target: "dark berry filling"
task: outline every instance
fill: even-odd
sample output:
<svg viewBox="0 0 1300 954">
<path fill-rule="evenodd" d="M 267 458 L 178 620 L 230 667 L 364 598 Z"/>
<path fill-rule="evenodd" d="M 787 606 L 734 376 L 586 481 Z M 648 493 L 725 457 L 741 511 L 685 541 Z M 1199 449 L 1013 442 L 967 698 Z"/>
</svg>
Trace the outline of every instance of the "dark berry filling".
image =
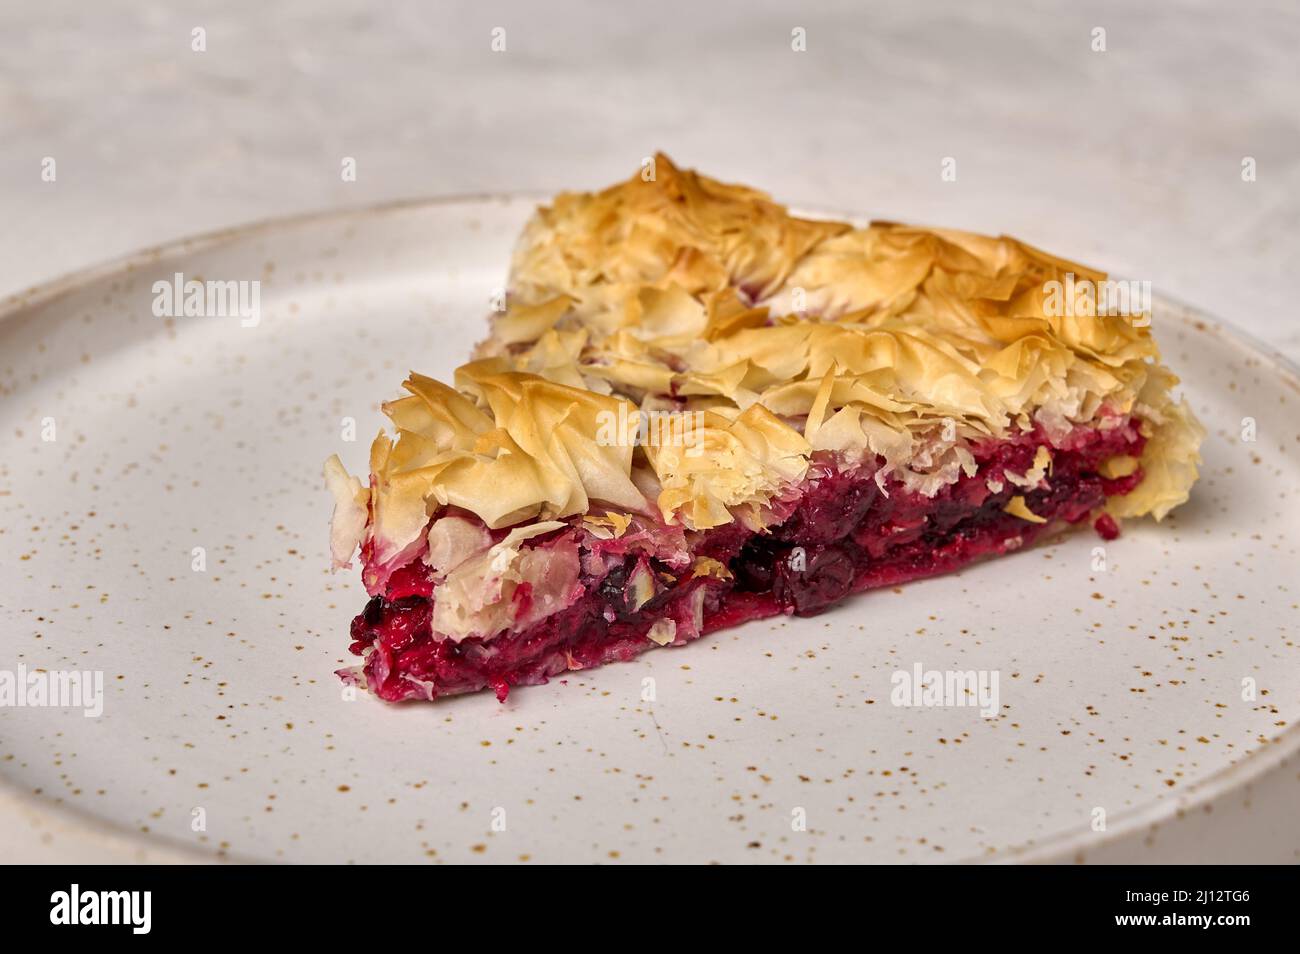
<svg viewBox="0 0 1300 954">
<path fill-rule="evenodd" d="M 487 639 L 435 639 L 431 629 L 433 605 L 429 568 L 417 560 L 393 574 L 383 595 L 374 597 L 351 623 L 352 653 L 365 656 L 364 674 L 369 687 L 385 700 L 423 699 L 490 688 L 503 700 L 512 685 L 538 684 L 564 672 L 632 658 L 664 640 L 647 638 L 657 620 L 673 621 L 672 642 L 680 643 L 742 621 L 786 613 L 814 616 L 855 592 L 955 570 L 982 557 L 999 555 L 1029 544 L 1049 529 L 1090 519 L 1109 496 L 1130 492 L 1143 478 L 1140 469 L 1123 478 L 1106 479 L 1098 471 L 1103 461 L 1120 454 L 1140 455 L 1144 442 L 1135 419 L 1111 429 L 1077 428 L 1055 444 L 1047 485 L 1024 489 L 1005 477 L 1029 472 L 1039 447 L 1050 443 L 1040 431 L 973 447 L 978 472 L 958 478 L 930 498 L 891 479 L 882 491 L 868 466 L 842 467 L 829 455 L 816 455 L 792 506 L 779 524 L 759 533 L 735 524 L 687 534 L 693 554 L 725 563 L 731 577 L 675 569 L 642 553 L 628 552 L 611 568 L 583 573 L 584 593 L 575 603 L 524 630 Z M 645 603 L 635 605 L 633 576 L 652 573 L 656 591 Z M 1006 512 L 1005 506 L 1017 494 L 1044 523 L 1034 523 Z M 1093 526 L 1105 540 L 1119 535 L 1116 522 L 1103 512 Z M 513 594 L 519 612 L 526 610 L 532 590 L 524 583 Z"/>
</svg>

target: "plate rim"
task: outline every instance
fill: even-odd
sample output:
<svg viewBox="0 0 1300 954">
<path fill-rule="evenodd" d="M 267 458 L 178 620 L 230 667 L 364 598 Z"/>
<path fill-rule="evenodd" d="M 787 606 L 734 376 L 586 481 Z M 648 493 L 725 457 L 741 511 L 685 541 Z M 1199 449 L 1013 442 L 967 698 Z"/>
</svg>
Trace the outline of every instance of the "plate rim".
<svg viewBox="0 0 1300 954">
<path fill-rule="evenodd" d="M 85 266 L 5 295 L 0 301 L 0 325 L 32 309 L 46 306 L 93 283 L 130 274 L 137 269 L 187 255 L 322 222 L 361 219 L 441 207 L 482 204 L 545 203 L 555 195 L 535 190 L 495 190 L 400 199 L 272 216 L 171 239 Z M 1070 862 L 1083 850 L 1096 850 L 1158 826 L 1225 793 L 1260 778 L 1300 750 L 1300 725 L 1298 721 L 1246 756 L 1194 782 L 1174 797 L 1154 800 L 1117 814 L 1101 838 L 1091 831 L 1062 831 L 1043 840 L 1028 840 L 963 862 L 981 864 Z M 7 780 L 0 780 L 0 823 L 23 824 L 23 812 L 72 837 L 94 837 L 122 853 L 141 852 L 167 860 L 206 863 L 257 863 L 237 855 L 214 855 L 212 851 L 163 834 L 139 832 L 88 810 L 40 798 Z M 1300 393 L 1300 364 L 1241 326 L 1169 294 L 1157 292 L 1154 300 L 1170 308 L 1177 321 L 1197 332 L 1207 332 L 1252 358 L 1261 359 L 1293 389 Z M 798 207 L 795 214 L 857 222 L 871 221 L 868 216 L 829 209 Z"/>
</svg>

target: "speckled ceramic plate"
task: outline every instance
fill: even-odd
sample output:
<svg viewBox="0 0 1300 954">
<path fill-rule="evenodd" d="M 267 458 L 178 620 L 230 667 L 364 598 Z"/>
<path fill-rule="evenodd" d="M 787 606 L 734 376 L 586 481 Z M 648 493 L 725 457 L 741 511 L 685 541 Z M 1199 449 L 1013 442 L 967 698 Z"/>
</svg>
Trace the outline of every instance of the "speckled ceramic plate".
<svg viewBox="0 0 1300 954">
<path fill-rule="evenodd" d="M 858 597 L 822 617 L 745 625 L 692 644 L 514 693 L 504 706 L 488 695 L 396 708 L 345 695 L 331 671 L 346 663 L 347 624 L 366 599 L 355 573 L 329 575 L 321 461 L 337 450 L 352 471 L 364 471 L 368 442 L 408 368 L 445 376 L 484 332 L 484 311 L 531 201 L 487 198 L 404 205 L 272 223 L 181 242 L 20 295 L 0 313 L 0 622 L 1 669 L 103 672 L 103 715 L 36 705 L 0 709 L 0 848 L 8 857 L 385 861 L 890 861 L 1295 858 L 1300 647 L 1295 643 L 1300 393 L 1293 369 L 1209 319 L 1163 301 L 1155 311 L 1156 334 L 1209 431 L 1204 474 L 1191 503 L 1160 527 L 1136 522 L 1112 545 L 1084 533 L 951 576 Z M 155 318 L 153 284 L 180 274 L 201 281 L 261 281 L 258 324 L 231 317 Z M 986 719 L 972 706 L 894 706 L 893 675 L 914 668 L 999 674 L 999 715 Z"/>
</svg>

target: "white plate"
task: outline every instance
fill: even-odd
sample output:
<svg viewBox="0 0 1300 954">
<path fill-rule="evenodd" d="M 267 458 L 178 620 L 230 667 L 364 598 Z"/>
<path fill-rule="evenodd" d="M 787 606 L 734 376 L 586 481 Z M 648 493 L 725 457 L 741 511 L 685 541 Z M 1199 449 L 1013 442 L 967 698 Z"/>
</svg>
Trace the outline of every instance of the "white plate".
<svg viewBox="0 0 1300 954">
<path fill-rule="evenodd" d="M 174 244 L 18 296 L 0 314 L 0 429 L 7 445 L 0 471 L 0 668 L 102 669 L 107 693 L 101 718 L 52 707 L 0 709 L 3 846 L 39 858 L 202 857 L 307 861 L 848 861 L 1198 857 L 1219 837 L 1253 859 L 1293 857 L 1300 648 L 1295 638 L 1299 388 L 1290 368 L 1206 318 L 1160 302 L 1155 332 L 1209 430 L 1205 471 L 1192 502 L 1161 526 L 1133 522 L 1094 571 L 1095 538 L 1087 533 L 950 576 L 858 597 L 823 617 L 754 624 L 512 695 L 505 706 L 486 695 L 402 708 L 344 696 L 331 670 L 347 663 L 347 625 L 366 599 L 355 573 L 328 574 L 322 460 L 337 450 L 353 472 L 364 472 L 367 444 L 408 368 L 446 376 L 485 332 L 484 313 L 531 200 L 487 198 L 393 206 L 271 223 Z M 1000 672 L 1001 716 L 984 720 L 975 709 L 891 706 L 891 674 L 923 667 Z M 153 317 L 153 281 L 178 273 L 205 280 L 261 280 L 262 320 Z M 1252 829 L 1267 790 L 1281 808 Z M 1211 827 L 1190 807 L 1223 804 Z M 1244 417 L 1257 420 L 1258 441 L 1240 440 Z M 355 443 L 340 440 L 344 417 L 358 421 Z M 206 572 L 192 570 L 194 547 L 206 551 Z M 1243 699 L 1243 679 L 1258 684 L 1256 699 Z M 655 701 L 641 699 L 646 677 L 654 679 Z"/>
</svg>

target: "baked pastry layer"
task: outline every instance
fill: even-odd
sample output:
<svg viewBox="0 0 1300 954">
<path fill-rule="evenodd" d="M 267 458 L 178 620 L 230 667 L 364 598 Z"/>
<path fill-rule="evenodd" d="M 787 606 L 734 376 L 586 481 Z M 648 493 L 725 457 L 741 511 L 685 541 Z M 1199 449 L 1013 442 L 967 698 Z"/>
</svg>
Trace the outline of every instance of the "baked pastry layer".
<svg viewBox="0 0 1300 954">
<path fill-rule="evenodd" d="M 535 638 L 561 623 L 594 643 L 574 655 L 580 667 L 629 646 L 680 642 L 709 629 L 710 622 L 805 609 L 782 593 L 821 588 L 839 597 L 876 581 L 938 572 L 1106 511 L 1100 526 L 1110 533 L 1117 518 L 1151 514 L 1158 519 L 1186 499 L 1196 477 L 1202 428 L 1170 393 L 1177 379 L 1162 365 L 1145 316 L 1097 313 L 1099 299 L 1076 294 L 1105 286 L 1105 275 L 1005 238 L 879 223 L 860 227 L 798 218 L 752 188 L 726 185 L 657 160 L 648 172 L 600 193 L 561 195 L 526 226 L 513 261 L 507 309 L 496 316 L 475 360 L 458 369 L 451 386 L 414 373 L 386 407 L 393 436 L 381 433 L 372 445 L 369 482 L 347 475 L 335 457 L 325 471 L 336 501 L 331 540 L 335 565 L 346 565 L 359 546 L 371 602 L 353 645 L 381 669 L 388 619 L 428 617 L 426 642 L 449 660 L 502 640 Z M 790 524 L 830 481 L 865 503 L 833 547 L 800 539 Z M 764 598 L 743 554 L 784 540 L 791 547 L 822 547 L 812 567 L 821 584 L 777 571 Z M 928 561 L 858 540 L 906 502 L 919 545 L 948 554 Z M 619 568 L 601 563 L 612 549 L 639 550 L 633 583 L 649 596 L 623 621 L 605 583 Z M 504 641 L 487 654 L 546 677 L 564 646 L 538 643 L 533 654 L 508 653 Z M 512 680 L 486 666 L 432 684 L 428 697 Z M 369 678 L 387 699 L 418 694 Z M 1015 465 L 989 469 L 997 454 L 1011 454 Z"/>
<path fill-rule="evenodd" d="M 366 662 L 343 676 L 362 681 L 384 700 L 427 699 L 490 688 L 503 700 L 512 686 L 540 683 L 560 673 L 628 659 L 656 646 L 684 644 L 719 628 L 783 613 L 814 615 L 855 592 L 955 570 L 978 559 L 1010 553 L 1073 524 L 1085 523 L 1104 503 L 1137 487 L 1141 472 L 1109 480 L 1098 473 L 1102 462 L 1119 454 L 1140 454 L 1144 442 L 1138 422 L 1115 420 L 1106 428 L 1075 427 L 1054 447 L 1042 431 L 976 445 L 974 469 L 929 497 L 892 479 L 880 486 L 871 467 L 827 452 L 814 453 L 807 475 L 773 504 L 773 525 L 759 532 L 736 522 L 705 531 L 684 531 L 651 518 L 634 517 L 626 523 L 588 519 L 532 525 L 541 532 L 525 540 L 506 531 L 482 539 L 485 549 L 450 569 L 455 583 L 437 582 L 421 558 L 396 572 L 352 624 L 352 650 Z M 465 513 L 450 512 L 432 525 L 440 559 L 446 552 L 440 541 L 475 521 Z M 1027 489 L 1015 482 L 1044 451 L 1052 456 L 1054 477 Z M 474 607 L 471 627 L 449 613 L 447 606 Z M 1097 527 L 1105 537 L 1116 533 L 1112 518 L 1101 512 Z"/>
</svg>

